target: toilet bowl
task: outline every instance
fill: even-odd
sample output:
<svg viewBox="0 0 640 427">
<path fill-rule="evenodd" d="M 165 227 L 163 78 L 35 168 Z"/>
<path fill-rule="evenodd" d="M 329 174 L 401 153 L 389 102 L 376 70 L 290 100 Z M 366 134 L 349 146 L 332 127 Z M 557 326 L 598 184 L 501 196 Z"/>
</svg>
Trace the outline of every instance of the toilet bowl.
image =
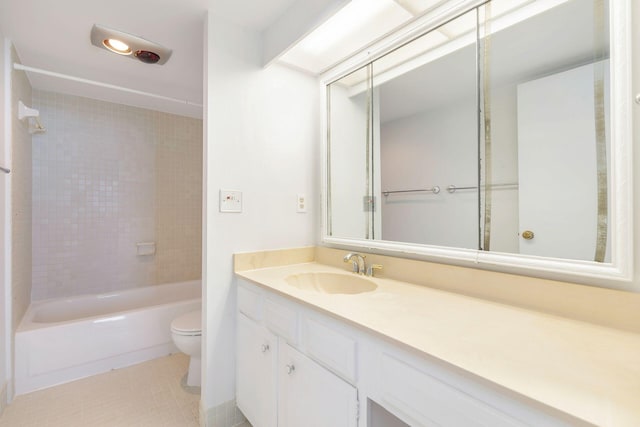
<svg viewBox="0 0 640 427">
<path fill-rule="evenodd" d="M 190 356 L 190 360 L 187 381 L 187 385 L 199 387 L 201 384 L 201 350 L 202 318 L 201 310 L 197 310 L 182 315 L 174 319 L 171 323 L 172 340 L 180 351 Z"/>
</svg>

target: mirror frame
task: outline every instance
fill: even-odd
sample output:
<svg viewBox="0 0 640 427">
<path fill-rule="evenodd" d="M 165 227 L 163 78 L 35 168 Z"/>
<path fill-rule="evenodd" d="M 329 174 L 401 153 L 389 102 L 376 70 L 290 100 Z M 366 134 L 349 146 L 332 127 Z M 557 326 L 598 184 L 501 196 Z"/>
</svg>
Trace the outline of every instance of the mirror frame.
<svg viewBox="0 0 640 427">
<path fill-rule="evenodd" d="M 478 250 L 406 243 L 390 241 L 341 238 L 328 235 L 328 158 L 327 154 L 328 126 L 326 87 L 333 82 L 383 56 L 398 47 L 466 12 L 485 3 L 485 0 L 451 0 L 342 62 L 332 69 L 320 76 L 322 161 L 321 172 L 322 218 L 321 243 L 327 246 L 361 250 L 389 255 L 533 276 L 578 282 L 593 285 L 622 289 L 628 288 L 633 277 L 633 159 L 631 61 L 631 0 L 613 0 L 609 1 L 611 97 L 611 150 L 609 158 L 610 182 L 611 255 L 612 263 L 604 263 L 485 251 Z M 544 4 L 556 4 L 563 0 L 542 0 Z"/>
</svg>

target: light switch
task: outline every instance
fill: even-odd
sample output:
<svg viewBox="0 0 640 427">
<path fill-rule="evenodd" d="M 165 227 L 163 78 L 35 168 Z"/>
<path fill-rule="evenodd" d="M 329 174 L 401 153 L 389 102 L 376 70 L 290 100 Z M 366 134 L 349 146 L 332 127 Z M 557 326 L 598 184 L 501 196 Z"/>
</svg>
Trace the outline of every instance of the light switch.
<svg viewBox="0 0 640 427">
<path fill-rule="evenodd" d="M 219 206 L 220 212 L 229 213 L 238 213 L 242 212 L 242 192 L 234 190 L 220 190 L 220 195 Z"/>
</svg>

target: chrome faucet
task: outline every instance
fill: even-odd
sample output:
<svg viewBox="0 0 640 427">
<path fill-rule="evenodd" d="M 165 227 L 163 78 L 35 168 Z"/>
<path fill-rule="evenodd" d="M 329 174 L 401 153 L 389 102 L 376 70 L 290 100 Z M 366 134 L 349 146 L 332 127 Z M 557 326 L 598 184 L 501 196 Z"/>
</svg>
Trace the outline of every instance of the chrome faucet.
<svg viewBox="0 0 640 427">
<path fill-rule="evenodd" d="M 357 253 L 349 253 L 343 257 L 343 262 L 353 262 L 352 270 L 354 273 L 364 275 L 366 271 L 365 256 Z"/>
</svg>

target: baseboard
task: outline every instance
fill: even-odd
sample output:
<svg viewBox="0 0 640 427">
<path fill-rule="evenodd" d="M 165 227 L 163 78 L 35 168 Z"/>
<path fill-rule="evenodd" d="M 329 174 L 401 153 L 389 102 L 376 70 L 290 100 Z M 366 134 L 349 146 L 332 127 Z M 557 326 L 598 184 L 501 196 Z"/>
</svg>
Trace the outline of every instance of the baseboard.
<svg viewBox="0 0 640 427">
<path fill-rule="evenodd" d="M 9 382 L 5 380 L 5 382 L 0 390 L 0 417 L 3 413 L 5 408 L 6 408 L 8 400 L 8 386 Z"/>
<path fill-rule="evenodd" d="M 202 400 L 200 406 L 200 427 L 234 427 L 242 424 L 247 421 L 241 411 L 237 408 L 235 399 L 211 408 L 205 409 L 202 405 Z"/>
<path fill-rule="evenodd" d="M 200 427 L 207 427 L 207 412 L 204 408 L 202 398 L 199 403 L 199 421 Z"/>
</svg>

